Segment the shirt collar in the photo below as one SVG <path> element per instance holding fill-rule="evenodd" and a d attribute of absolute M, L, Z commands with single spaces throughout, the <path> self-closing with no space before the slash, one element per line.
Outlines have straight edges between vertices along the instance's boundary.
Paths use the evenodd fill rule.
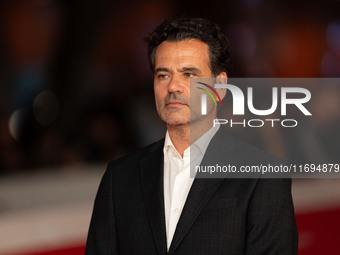
<path fill-rule="evenodd" d="M 193 145 L 197 146 L 199 149 L 202 155 L 204 155 L 209 144 L 211 140 L 218 130 L 219 130 L 220 126 L 219 124 L 214 127 L 211 128 L 194 142 Z"/>
<path fill-rule="evenodd" d="M 204 155 L 209 144 L 211 140 L 218 130 L 219 130 L 220 126 L 219 124 L 214 127 L 211 128 L 199 138 L 190 146 L 184 151 L 184 155 L 188 153 L 185 152 L 189 152 L 190 154 L 190 147 L 196 147 L 200 151 L 201 155 Z M 168 131 L 166 131 L 164 146 L 163 151 L 164 153 L 170 148 L 175 151 L 179 154 L 175 147 L 174 146 L 169 135 Z"/>

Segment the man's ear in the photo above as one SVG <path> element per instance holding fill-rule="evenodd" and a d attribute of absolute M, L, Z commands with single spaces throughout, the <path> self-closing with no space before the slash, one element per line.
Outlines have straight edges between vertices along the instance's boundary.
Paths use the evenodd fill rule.
<path fill-rule="evenodd" d="M 227 84 L 228 77 L 226 73 L 227 72 L 222 72 L 217 76 L 216 77 L 216 82 L 219 84 Z M 225 88 L 218 88 L 220 89 L 216 89 L 216 90 L 218 93 L 222 101 L 225 96 L 227 92 L 227 89 Z"/>

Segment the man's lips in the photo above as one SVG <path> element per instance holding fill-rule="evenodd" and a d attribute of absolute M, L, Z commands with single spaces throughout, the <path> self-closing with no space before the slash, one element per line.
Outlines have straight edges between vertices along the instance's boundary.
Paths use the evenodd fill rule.
<path fill-rule="evenodd" d="M 167 103 L 166 102 L 166 106 L 178 106 L 185 105 L 187 104 L 177 101 L 171 101 Z"/>

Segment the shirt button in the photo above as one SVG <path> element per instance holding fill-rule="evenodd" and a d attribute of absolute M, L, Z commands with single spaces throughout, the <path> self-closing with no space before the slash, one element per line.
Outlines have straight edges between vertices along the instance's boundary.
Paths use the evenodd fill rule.
<path fill-rule="evenodd" d="M 179 207 L 178 209 L 177 207 L 174 211 L 175 213 L 179 213 L 180 211 Z"/>

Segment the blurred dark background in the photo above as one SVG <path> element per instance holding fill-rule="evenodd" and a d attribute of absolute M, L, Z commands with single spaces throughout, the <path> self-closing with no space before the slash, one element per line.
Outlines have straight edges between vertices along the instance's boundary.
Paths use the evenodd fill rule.
<path fill-rule="evenodd" d="M 164 19 L 186 15 L 207 18 L 219 23 L 230 39 L 234 66 L 231 77 L 340 77 L 340 0 L 298 1 L 289 0 L 185 1 L 175 1 L 49 0 L 1 0 L 0 5 L 0 223 L 0 251 L 20 251 L 24 254 L 30 254 L 28 247 L 32 250 L 53 249 L 69 246 L 74 247 L 68 253 L 64 250 L 52 254 L 83 254 L 87 231 L 96 190 L 107 162 L 161 138 L 165 133 L 165 126 L 159 119 L 154 106 L 153 89 L 153 78 L 147 61 L 146 48 L 143 38 Z M 302 119 L 300 128 L 283 131 L 279 128 L 264 128 L 247 133 L 239 133 L 238 129 L 232 130 L 250 143 L 255 143 L 273 154 L 292 161 L 307 160 L 334 161 L 340 163 L 340 84 L 337 86 L 311 86 L 312 99 L 308 108 L 313 114 L 313 118 Z M 339 238 L 340 192 L 338 180 L 298 180 L 293 183 L 293 196 L 300 237 L 299 254 L 339 254 Z M 266 106 L 271 103 L 268 91 L 262 88 L 263 100 L 259 105 Z"/>
<path fill-rule="evenodd" d="M 164 126 L 158 119 L 153 100 L 153 81 L 146 57 L 146 46 L 142 39 L 164 19 L 183 15 L 198 16 L 208 18 L 220 24 L 230 38 L 232 48 L 234 68 L 230 76 L 239 77 L 340 77 L 340 2 L 335 0 L 319 1 L 274 1 L 260 0 L 216 1 L 203 2 L 197 1 L 120 1 L 98 0 L 73 1 L 41 0 L 5 0 L 1 2 L 0 51 L 0 173 L 4 174 L 19 169 L 33 169 L 43 166 L 71 164 L 82 162 L 105 162 L 158 139 L 164 135 Z"/>

